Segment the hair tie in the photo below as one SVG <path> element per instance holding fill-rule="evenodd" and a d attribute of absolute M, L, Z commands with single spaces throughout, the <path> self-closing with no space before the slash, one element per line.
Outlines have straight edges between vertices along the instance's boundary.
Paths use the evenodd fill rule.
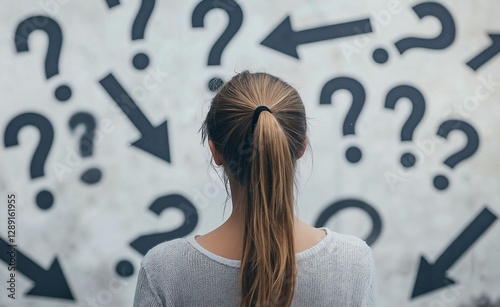
<path fill-rule="evenodd" d="M 259 116 L 262 111 L 267 111 L 271 113 L 272 113 L 270 109 L 266 106 L 263 105 L 259 106 L 258 106 L 254 111 L 252 123 L 252 129 L 251 134 L 253 138 L 254 131 L 259 117 Z"/>

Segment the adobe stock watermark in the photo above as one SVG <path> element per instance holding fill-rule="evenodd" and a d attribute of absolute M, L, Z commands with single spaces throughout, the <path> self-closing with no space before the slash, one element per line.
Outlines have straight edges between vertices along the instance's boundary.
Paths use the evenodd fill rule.
<path fill-rule="evenodd" d="M 481 75 L 477 78 L 478 82 L 474 90 L 473 94 L 467 96 L 460 102 L 456 103 L 449 109 L 443 113 L 443 121 L 449 119 L 459 119 L 468 118 L 481 106 L 481 102 L 491 97 L 491 96 L 500 86 L 500 79 L 494 79 L 494 74 L 489 74 L 486 76 Z M 404 182 L 414 173 L 414 169 L 428 157 L 434 154 L 438 144 L 443 144 L 446 140 L 437 135 L 433 135 L 432 137 L 421 140 L 414 140 L 415 147 L 414 152 L 416 159 L 415 167 L 407 169 L 399 167 L 397 171 L 388 171 L 384 172 L 384 176 L 385 180 L 392 192 L 395 192 L 398 185 Z"/>
<path fill-rule="evenodd" d="M 378 11 L 373 11 L 371 15 L 370 22 L 372 26 L 373 31 L 367 32 L 362 30 L 358 28 L 353 29 L 359 34 L 352 38 L 351 42 L 343 42 L 340 47 L 344 56 L 350 64 L 353 54 L 361 54 L 362 49 L 366 48 L 373 39 L 373 32 L 378 32 L 382 29 L 388 27 L 392 21 L 393 15 L 396 15 L 402 12 L 403 9 L 399 0 L 392 0 L 387 3 L 386 8 Z"/>
<path fill-rule="evenodd" d="M 466 286 L 461 284 L 456 284 L 458 285 L 447 286 L 443 289 L 441 289 L 439 295 L 431 300 L 428 306 L 431 307 L 457 306 L 459 296 L 461 295 L 466 288 Z"/>
<path fill-rule="evenodd" d="M 107 287 L 98 291 L 95 296 L 88 297 L 88 295 L 84 300 L 83 307 L 92 307 L 113 306 L 117 306 L 117 302 L 113 302 L 115 298 L 121 294 L 125 290 L 130 283 L 123 280 L 124 279 L 120 279 L 113 277 L 108 283 Z"/>

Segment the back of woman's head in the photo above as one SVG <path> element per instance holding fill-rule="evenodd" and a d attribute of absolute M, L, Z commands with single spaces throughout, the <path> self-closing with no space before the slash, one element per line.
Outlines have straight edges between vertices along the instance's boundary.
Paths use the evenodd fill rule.
<path fill-rule="evenodd" d="M 293 297 L 296 280 L 296 271 L 293 239 L 294 205 L 294 177 L 296 161 L 304 152 L 306 141 L 306 117 L 303 103 L 297 91 L 291 86 L 277 77 L 264 73 L 252 73 L 245 71 L 238 74 L 220 88 L 212 101 L 209 111 L 201 129 L 203 141 L 207 138 L 212 141 L 216 151 L 220 154 L 225 172 L 231 183 L 239 187 L 244 203 L 239 205 L 243 206 L 245 216 L 243 253 L 239 275 L 242 293 L 241 306 L 290 306 Z"/>

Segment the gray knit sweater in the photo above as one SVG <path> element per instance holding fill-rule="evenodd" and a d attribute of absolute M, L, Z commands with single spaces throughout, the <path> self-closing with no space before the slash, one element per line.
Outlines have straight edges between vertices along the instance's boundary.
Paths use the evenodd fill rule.
<path fill-rule="evenodd" d="M 195 235 L 162 243 L 151 249 L 142 260 L 134 300 L 134 307 L 177 306 L 197 307 L 212 306 L 217 307 L 237 307 L 240 297 L 240 289 L 238 281 L 238 273 L 241 261 L 224 258 L 210 252 L 196 242 Z M 376 279 L 374 262 L 371 249 L 361 240 L 353 236 L 339 234 L 323 226 L 327 234 L 320 242 L 308 249 L 296 254 L 297 270 L 297 283 L 292 306 L 330 307 L 335 306 L 376 306 Z"/>

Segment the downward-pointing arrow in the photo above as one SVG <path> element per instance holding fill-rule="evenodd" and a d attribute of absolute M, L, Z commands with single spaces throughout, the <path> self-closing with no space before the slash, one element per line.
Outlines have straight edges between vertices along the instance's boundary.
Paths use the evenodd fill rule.
<path fill-rule="evenodd" d="M 126 91 L 111 73 L 104 78 L 100 82 L 101 85 L 125 114 L 141 133 L 142 137 L 130 145 L 132 145 L 170 163 L 169 139 L 168 136 L 167 121 L 156 127 L 152 125 L 144 114 Z"/>
<path fill-rule="evenodd" d="M 288 16 L 260 43 L 263 45 L 293 57 L 299 60 L 299 56 L 296 49 L 298 45 L 316 42 L 326 40 L 362 34 L 372 32 L 371 24 L 369 19 L 365 19 L 338 24 L 330 25 L 309 29 L 298 31 L 293 31 L 291 24 L 290 17 Z"/>
<path fill-rule="evenodd" d="M 454 281 L 446 276 L 446 272 L 471 246 L 493 223 L 498 218 L 485 207 L 481 212 L 463 231 L 438 258 L 434 264 L 430 263 L 422 256 L 412 294 L 412 298 L 441 288 L 454 283 Z"/>
<path fill-rule="evenodd" d="M 56 257 L 48 270 L 45 270 L 22 253 L 15 247 L 16 271 L 20 272 L 30 279 L 34 281 L 35 285 L 26 295 L 40 296 L 73 300 L 75 300 L 68 285 L 63 272 Z M 12 247 L 0 237 L 0 259 L 7 263 L 10 263 L 10 256 L 8 252 Z"/>

